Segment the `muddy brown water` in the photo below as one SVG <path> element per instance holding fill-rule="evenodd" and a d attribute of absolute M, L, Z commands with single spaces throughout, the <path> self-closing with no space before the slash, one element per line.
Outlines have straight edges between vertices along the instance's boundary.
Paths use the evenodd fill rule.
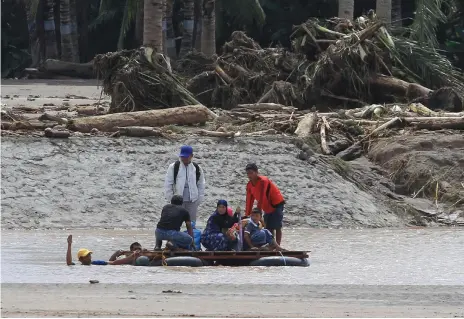
<path fill-rule="evenodd" d="M 416 229 L 360 229 L 356 230 L 304 229 L 286 230 L 284 234 L 284 246 L 293 249 L 311 249 L 311 267 L 203 267 L 199 268 L 177 267 L 92 266 L 65 266 L 67 231 L 2 231 L 1 264 L 2 283 L 86 283 L 91 279 L 98 280 L 102 283 L 143 283 L 154 282 L 162 284 L 242 284 L 251 283 L 262 284 L 271 283 L 303 285 L 312 284 L 401 285 L 464 285 L 464 230 L 452 228 Z M 136 240 L 146 247 L 152 247 L 154 240 L 153 230 L 88 230 L 73 232 L 74 241 L 73 254 L 74 259 L 78 249 L 83 247 L 94 250 L 94 259 L 107 259 L 114 250 L 127 248 L 130 243 Z"/>

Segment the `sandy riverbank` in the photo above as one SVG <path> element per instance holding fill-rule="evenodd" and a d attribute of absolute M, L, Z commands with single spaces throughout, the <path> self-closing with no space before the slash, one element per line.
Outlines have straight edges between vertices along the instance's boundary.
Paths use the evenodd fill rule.
<path fill-rule="evenodd" d="M 287 285 L 252 285 L 248 287 L 241 285 L 156 285 L 156 283 L 143 285 L 109 284 L 93 284 L 2 284 L 2 317 L 9 317 L 84 317 L 103 316 L 114 317 L 121 316 L 128 317 L 169 316 L 191 317 L 368 317 L 464 317 L 464 293 L 461 286 L 357 286 L 331 285 L 311 286 Z M 182 293 L 161 293 L 168 289 L 181 291 Z"/>
<path fill-rule="evenodd" d="M 204 222 L 219 198 L 226 198 L 235 206 L 244 204 L 246 178 L 243 169 L 248 161 L 256 161 L 263 173 L 275 181 L 283 192 L 288 204 L 284 222 L 288 226 L 339 227 L 384 227 L 410 224 L 433 225 L 438 222 L 453 225 L 463 225 L 461 175 L 464 151 L 461 136 L 452 132 L 430 133 L 426 136 L 410 134 L 401 138 L 380 139 L 368 157 L 382 165 L 383 169 L 369 162 L 365 157 L 347 163 L 335 157 L 317 154 L 319 149 L 308 150 L 307 158 L 301 158 L 298 140 L 291 136 L 242 137 L 230 140 L 192 136 L 186 131 L 171 139 L 147 138 L 72 137 L 66 140 L 42 138 L 43 132 L 34 132 L 35 136 L 2 136 L 2 227 L 10 229 L 63 228 L 140 228 L 151 227 L 165 201 L 163 194 L 163 181 L 166 168 L 175 158 L 180 144 L 186 143 L 193 144 L 197 162 L 207 171 L 206 201 L 201 207 L 200 222 Z M 101 97 L 97 80 L 55 80 L 4 80 L 2 84 L 2 109 L 30 107 L 34 110 L 51 105 L 65 113 L 80 105 L 95 105 Z M 434 193 L 439 181 L 438 204 L 426 199 L 411 199 L 420 188 L 430 197 L 430 188 Z M 454 205 L 448 208 L 443 205 L 445 200 Z M 37 117 L 34 111 L 23 116 Z M 108 97 L 103 96 L 104 103 L 108 103 Z M 427 188 L 419 187 L 425 183 Z"/>

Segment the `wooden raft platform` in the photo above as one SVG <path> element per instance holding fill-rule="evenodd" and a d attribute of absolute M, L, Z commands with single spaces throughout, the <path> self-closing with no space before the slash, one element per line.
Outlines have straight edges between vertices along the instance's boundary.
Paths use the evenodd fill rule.
<path fill-rule="evenodd" d="M 275 256 L 280 256 L 293 257 L 301 259 L 307 258 L 309 257 L 308 253 L 311 251 L 262 251 L 256 250 L 258 251 L 143 251 L 142 255 L 152 258 L 156 259 L 164 257 L 166 258 L 171 257 L 177 257 L 181 256 L 188 257 L 196 257 L 203 260 L 215 261 L 218 260 L 249 260 L 249 261 L 258 259 L 262 257 Z"/>

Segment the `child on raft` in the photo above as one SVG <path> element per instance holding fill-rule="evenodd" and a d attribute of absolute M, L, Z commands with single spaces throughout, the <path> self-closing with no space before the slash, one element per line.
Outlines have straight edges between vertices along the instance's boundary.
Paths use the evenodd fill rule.
<path fill-rule="evenodd" d="M 262 221 L 262 212 L 259 208 L 254 208 L 251 213 L 248 223 L 245 228 L 244 233 L 244 238 L 248 246 L 249 250 L 259 250 L 257 249 L 269 250 L 284 251 L 277 243 L 272 234 L 269 230 L 263 228 Z"/>

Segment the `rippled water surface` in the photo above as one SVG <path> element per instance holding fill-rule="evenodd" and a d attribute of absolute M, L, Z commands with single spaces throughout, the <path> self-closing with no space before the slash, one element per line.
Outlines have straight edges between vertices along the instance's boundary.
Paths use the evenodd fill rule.
<path fill-rule="evenodd" d="M 306 268 L 294 267 L 205 267 L 197 268 L 175 267 L 94 266 L 65 266 L 67 232 L 42 230 L 38 231 L 2 231 L 1 240 L 1 283 L 81 283 L 93 279 L 108 283 L 198 283 L 239 283 L 339 284 L 440 285 L 464 285 L 464 229 L 375 229 L 353 230 L 302 229 L 288 230 L 284 233 L 284 246 L 291 249 L 311 250 L 311 266 Z M 127 248 L 134 241 L 139 241 L 145 248 L 152 248 L 155 241 L 151 230 L 85 231 L 73 231 L 73 259 L 79 247 L 94 250 L 94 259 L 108 259 L 114 250 Z"/>

